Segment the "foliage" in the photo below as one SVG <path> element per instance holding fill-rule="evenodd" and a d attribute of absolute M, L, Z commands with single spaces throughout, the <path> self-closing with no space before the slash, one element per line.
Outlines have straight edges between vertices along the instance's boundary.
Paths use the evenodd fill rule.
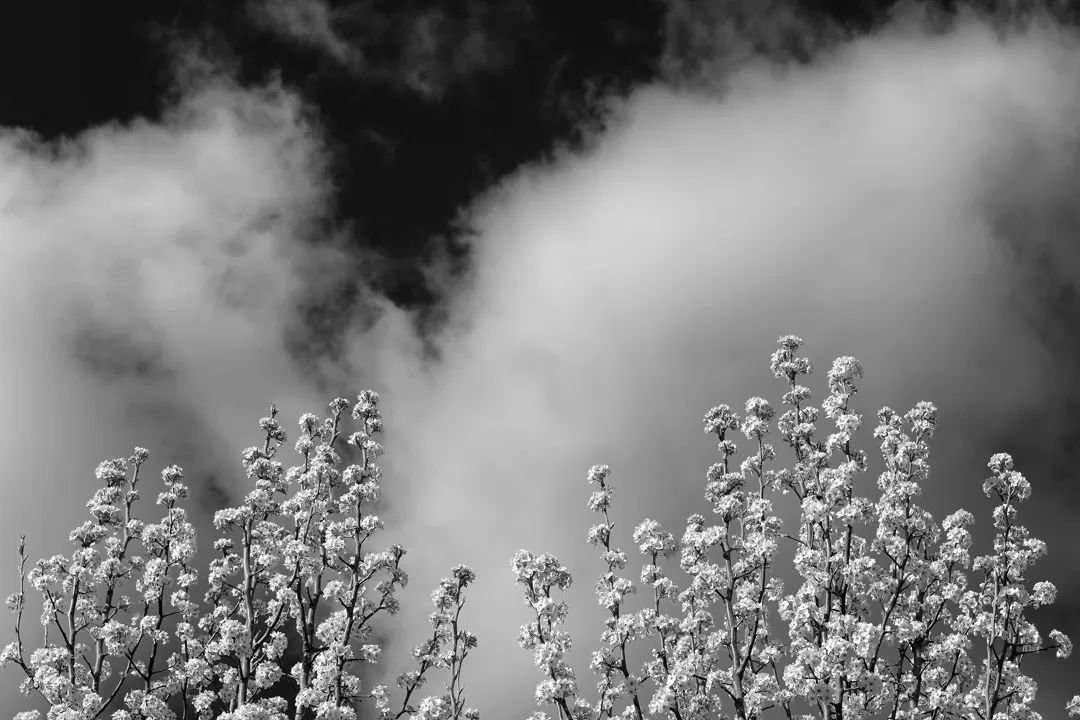
<path fill-rule="evenodd" d="M 393 708 L 388 687 L 363 688 L 357 667 L 379 659 L 380 645 L 371 642 L 376 618 L 398 611 L 397 590 L 408 582 L 400 563 L 406 551 L 399 544 L 375 553 L 368 548 L 383 522 L 367 509 L 379 498 L 382 419 L 375 392 L 361 392 L 351 414 L 360 428 L 344 439 L 342 426 L 349 401 L 334 399 L 329 419 L 303 414 L 295 448 L 303 462 L 287 469 L 276 458 L 287 437 L 276 418 L 276 409 L 260 421 L 263 443 L 244 452 L 243 465 L 254 486 L 239 505 L 215 513 L 216 538 L 201 603 L 197 600 L 196 533 L 181 503 L 189 494 L 180 467 L 165 467 L 156 501 L 164 516 L 155 523 L 136 518 L 141 474 L 149 452 L 137 447 L 132 456 L 100 463 L 96 476 L 103 484 L 87 504 L 91 518 L 69 534 L 74 551 L 39 561 L 28 570 L 25 541 L 20 541 L 20 590 L 7 601 L 16 618 L 15 639 L 0 654 L 2 665 L 15 664 L 25 675 L 21 690 L 45 699 L 49 720 L 93 720 L 111 711 L 116 720 L 164 720 L 178 716 L 235 720 L 355 720 L 358 703 L 370 700 L 383 720 L 407 716 L 419 720 L 477 719 L 477 711 L 465 708 L 460 670 L 477 637 L 459 626 L 466 588 L 476 579 L 471 569 L 458 565 L 433 593 L 432 634 L 412 652 L 419 666 L 397 678 L 403 699 Z M 42 645 L 28 651 L 22 620 L 28 603 L 26 584 L 41 597 Z M 416 702 L 417 692 L 437 669 L 449 675 L 444 693 Z M 35 710 L 19 713 L 18 720 L 34 720 L 40 714 Z M 356 459 L 341 470 L 342 453 Z"/>
<path fill-rule="evenodd" d="M 574 671 L 566 659 L 572 639 L 562 628 L 569 608 L 554 596 L 571 585 L 571 572 L 552 555 L 518 551 L 512 567 L 535 617 L 521 629 L 520 646 L 532 652 L 543 677 L 536 690 L 536 703 L 553 707 L 561 719 L 666 717 L 678 720 L 785 718 L 928 720 L 1034 720 L 1035 682 L 1020 671 L 1024 656 L 1051 651 L 1063 659 L 1073 650 L 1068 637 L 1054 629 L 1045 640 L 1024 613 L 1055 601 L 1055 587 L 1047 581 L 1028 586 L 1025 573 L 1047 548 L 1016 520 L 1020 504 L 1032 490 L 1006 453 L 993 455 L 983 492 L 995 501 L 993 549 L 985 555 L 970 557 L 972 514 L 960 509 L 939 523 L 917 501 L 929 471 L 929 443 L 936 425 L 936 407 L 923 401 L 902 416 L 885 406 L 878 413 L 876 430 L 884 463 L 877 501 L 856 494 L 855 480 L 869 468 L 866 454 L 851 445 L 863 418 L 850 407 L 863 367 L 852 357 L 837 358 L 827 375 L 829 394 L 818 408 L 810 405 L 811 391 L 798 381 L 813 370 L 807 358 L 795 355 L 803 340 L 785 335 L 771 359 L 771 372 L 787 385 L 776 430 L 793 455 L 793 467 L 775 469 L 776 449 L 766 441 L 775 412 L 765 398 L 749 398 L 742 418 L 725 404 L 711 409 L 704 418 L 705 432 L 716 435 L 721 460 L 706 472 L 705 497 L 712 509 L 713 523 L 700 514 L 690 515 L 680 542 L 649 518 L 637 525 L 632 538 L 647 561 L 640 574 L 641 587 L 652 589 L 645 608 L 634 612 L 625 606 L 636 585 L 621 574 L 628 555 L 612 544 L 612 482 L 608 466 L 593 466 L 587 480 L 596 487 L 587 504 L 602 520 L 587 533 L 606 567 L 596 587 L 599 602 L 611 615 L 589 668 L 599 677 L 595 702 L 580 696 Z M 788 594 L 776 574 L 779 543 L 789 542 L 799 586 Z M 794 534 L 787 532 L 772 503 L 778 495 L 793 495 L 801 511 Z M 749 455 L 735 468 L 736 430 L 750 442 Z M 635 666 L 631 645 L 651 642 L 649 660 Z M 674 555 L 687 582 L 681 591 L 667 569 Z M 836 428 L 822 439 L 815 425 L 823 412 Z M 1079 695 L 1067 705 L 1071 715 L 1080 715 Z M 537 711 L 532 720 L 547 720 L 549 714 Z"/>

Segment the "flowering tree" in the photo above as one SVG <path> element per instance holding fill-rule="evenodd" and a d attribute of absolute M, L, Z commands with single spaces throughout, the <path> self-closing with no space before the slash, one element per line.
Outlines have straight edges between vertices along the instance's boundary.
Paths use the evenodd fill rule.
<path fill-rule="evenodd" d="M 15 617 L 14 640 L 0 652 L 0 664 L 15 664 L 25 676 L 20 689 L 45 701 L 49 720 L 93 720 L 110 713 L 115 720 L 161 720 L 192 717 L 234 720 L 355 720 L 358 703 L 370 700 L 381 719 L 408 717 L 418 720 L 477 719 L 480 714 L 464 705 L 461 668 L 477 638 L 459 625 L 467 587 L 476 579 L 471 569 L 460 565 L 435 589 L 431 636 L 412 651 L 419 666 L 397 678 L 402 697 L 395 705 L 386 686 L 362 687 L 357 665 L 377 662 L 381 648 L 370 641 L 377 617 L 398 611 L 396 591 L 407 583 L 400 544 L 376 553 L 368 548 L 383 522 L 368 509 L 379 497 L 382 418 L 376 393 L 364 391 L 350 414 L 360 428 L 343 438 L 343 416 L 350 403 L 340 398 L 330 403 L 331 417 L 302 416 L 296 450 L 302 462 L 287 469 L 275 458 L 287 439 L 274 410 L 260 421 L 262 444 L 245 450 L 242 463 L 254 486 L 239 505 L 215 513 L 216 538 L 201 603 L 197 599 L 196 534 L 181 503 L 188 493 L 180 467 L 165 467 L 156 502 L 164 515 L 157 523 L 140 520 L 135 513 L 148 451 L 137 447 L 131 457 L 103 462 L 96 470 L 102 484 L 87 504 L 91 518 L 71 532 L 72 553 L 41 560 L 29 568 L 24 539 L 19 545 L 20 590 L 7 600 Z M 29 651 L 22 617 L 28 603 L 26 584 L 41 597 L 41 646 Z M 417 692 L 437 669 L 447 672 L 446 692 L 417 701 Z M 36 720 L 38 710 L 19 713 L 16 720 Z M 355 460 L 341 470 L 343 454 Z"/>
<path fill-rule="evenodd" d="M 562 626 L 568 606 L 554 595 L 571 585 L 571 572 L 552 555 L 518 551 L 512 565 L 534 618 L 521 629 L 520 645 L 530 651 L 543 676 L 535 698 L 565 719 L 666 717 L 678 720 L 785 718 L 924 720 L 1034 720 L 1035 683 L 1019 668 L 1025 655 L 1051 651 L 1063 659 L 1073 650 L 1068 637 L 1054 629 L 1045 640 L 1024 612 L 1055 601 L 1055 586 L 1045 581 L 1028 586 L 1025 573 L 1047 548 L 1017 521 L 1018 507 L 1032 492 L 1006 453 L 992 456 L 983 492 L 998 504 L 993 513 L 995 534 L 991 553 L 970 558 L 972 514 L 960 509 L 939 524 L 917 501 L 929 471 L 929 442 L 936 425 L 936 407 L 923 401 L 902 416 L 887 407 L 878 412 L 876 431 L 884 463 L 876 502 L 855 493 L 855 479 L 869 468 L 866 454 L 851 445 L 863 418 L 850 406 L 863 370 L 853 357 L 837 358 L 827 376 L 829 394 L 818 408 L 808 405 L 812 392 L 798 381 L 813 370 L 808 359 L 795 355 L 803 340 L 785 335 L 771 359 L 771 372 L 787 385 L 776 429 L 793 456 L 793 466 L 775 469 L 776 449 L 766 441 L 775 412 L 764 398 L 749 398 L 742 418 L 725 404 L 711 409 L 704 418 L 706 432 L 718 436 L 720 460 L 706 472 L 705 496 L 712 508 L 713 523 L 698 513 L 690 516 L 680 542 L 649 518 L 637 525 L 632 539 L 646 559 L 639 582 L 653 591 L 644 608 L 632 612 L 625 605 L 636 584 L 621 575 L 628 555 L 612 544 L 612 482 L 608 466 L 593 466 L 587 480 L 596 487 L 587 504 L 601 519 L 587 534 L 606 567 L 596 587 L 600 604 L 611 614 L 589 668 L 599 677 L 595 702 L 580 696 L 574 671 L 566 659 L 572 640 Z M 775 573 L 780 542 L 790 543 L 799 586 L 788 595 Z M 801 510 L 797 526 L 789 531 L 773 509 L 777 495 L 793 495 Z M 664 565 L 676 554 L 687 586 L 680 590 Z M 750 452 L 736 468 L 736 430 L 750 442 Z M 634 665 L 632 644 L 649 641 L 650 659 Z M 823 412 L 836 429 L 821 438 L 815 425 Z M 1080 715 L 1079 695 L 1067 705 L 1070 715 Z M 549 714 L 537 711 L 532 720 L 548 720 Z"/>

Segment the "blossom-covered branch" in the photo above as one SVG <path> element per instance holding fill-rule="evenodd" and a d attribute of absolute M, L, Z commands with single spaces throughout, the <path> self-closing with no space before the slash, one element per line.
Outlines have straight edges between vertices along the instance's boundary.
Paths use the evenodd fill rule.
<path fill-rule="evenodd" d="M 613 544 L 611 470 L 595 465 L 588 479 L 599 486 L 588 503 L 604 520 L 589 531 L 589 543 L 601 546 L 607 569 L 597 586 L 598 599 L 612 614 L 592 666 L 601 677 L 595 704 L 579 696 L 574 674 L 565 659 L 572 639 L 558 628 L 568 608 L 551 594 L 571 586 L 571 572 L 554 557 L 519 551 L 512 564 L 536 619 L 522 628 L 521 642 L 544 674 L 535 699 L 556 708 L 560 718 L 641 718 L 646 714 L 678 720 L 789 718 L 831 720 L 1034 720 L 1035 683 L 1019 670 L 1023 656 L 1047 651 L 1066 658 L 1073 648 L 1065 634 L 1053 629 L 1045 641 L 1024 612 L 1054 602 L 1056 588 L 1045 580 L 1028 587 L 1025 573 L 1046 549 L 1017 519 L 1019 504 L 1031 494 L 1030 483 L 1014 470 L 1012 458 L 1003 453 L 992 456 L 984 492 L 995 501 L 993 553 L 970 559 L 972 515 L 961 509 L 939 523 L 917 501 L 929 476 L 929 443 L 937 424 L 937 409 L 923 401 L 903 415 L 882 407 L 874 433 L 883 457 L 876 502 L 857 493 L 857 480 L 870 467 L 867 455 L 853 444 L 863 418 L 851 404 L 864 368 L 851 356 L 837 358 L 827 374 L 828 395 L 819 408 L 808 404 L 813 394 L 799 380 L 813 371 L 809 359 L 797 355 L 802 339 L 782 336 L 769 367 L 786 386 L 776 427 L 794 456 L 791 468 L 772 469 L 777 453 L 766 439 L 775 413 L 766 399 L 752 396 L 742 417 L 723 404 L 705 415 L 705 431 L 718 437 L 721 460 L 706 471 L 705 494 L 715 522 L 691 514 L 680 543 L 652 519 L 641 522 L 632 536 L 647 559 L 640 581 L 653 589 L 651 601 L 637 613 L 625 606 L 634 584 L 615 575 L 627 559 Z M 779 542 L 787 541 L 801 586 L 788 595 L 774 572 Z M 789 532 L 773 507 L 775 498 L 792 495 L 798 505 L 797 528 Z M 652 641 L 651 657 L 640 669 L 629 666 L 629 645 Z M 661 564 L 678 550 L 686 587 L 681 592 Z M 731 465 L 738 448 L 727 434 L 739 430 L 752 446 L 737 470 Z M 816 422 L 823 413 L 836 428 L 819 440 Z M 1080 715 L 1080 695 L 1067 705 L 1070 714 Z M 983 573 L 976 587 L 969 587 L 969 570 Z M 774 627 L 786 622 L 786 645 Z"/>
<path fill-rule="evenodd" d="M 407 583 L 401 545 L 373 551 L 368 547 L 383 523 L 371 508 L 379 496 L 382 419 L 375 392 L 361 392 L 350 414 L 359 429 L 344 436 L 349 401 L 339 398 L 330 403 L 331 416 L 302 415 L 295 449 L 302 462 L 287 469 L 277 458 L 286 437 L 275 408 L 260 423 L 262 443 L 243 452 L 243 468 L 254 486 L 239 505 L 215 512 L 216 539 L 201 602 L 191 594 L 197 583 L 196 534 L 181 503 L 188 493 L 180 467 L 165 467 L 157 503 L 164 515 L 150 524 L 136 517 L 140 473 L 150 454 L 139 447 L 131 457 L 100 464 L 96 478 L 104 484 L 87 503 L 92 518 L 70 533 L 74 552 L 39 561 L 28 571 L 25 544 L 20 541 L 20 590 L 7 601 L 15 617 L 15 639 L 0 654 L 2 664 L 14 663 L 24 673 L 23 692 L 37 695 L 49 708 L 49 720 L 95 720 L 111 710 L 114 720 L 165 720 L 198 716 L 202 720 L 355 720 L 358 704 L 370 700 L 382 718 L 409 716 L 421 720 L 475 720 L 479 713 L 464 706 L 461 668 L 477 637 L 460 627 L 466 587 L 476 579 L 471 569 L 458 565 L 435 593 L 434 639 L 415 654 L 421 670 L 407 674 L 401 708 L 394 713 L 386 686 L 363 687 L 357 666 L 378 661 L 381 647 L 370 641 L 378 616 L 398 612 L 397 590 Z M 22 623 L 27 583 L 42 596 L 42 647 L 28 652 Z M 411 699 L 428 670 L 445 670 L 449 676 L 446 693 L 413 703 Z M 20 713 L 20 720 L 38 718 L 38 710 Z"/>

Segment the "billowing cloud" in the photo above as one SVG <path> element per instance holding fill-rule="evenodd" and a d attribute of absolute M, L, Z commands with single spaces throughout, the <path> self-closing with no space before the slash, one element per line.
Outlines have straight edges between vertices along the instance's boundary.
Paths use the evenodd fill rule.
<path fill-rule="evenodd" d="M 881 404 L 905 409 L 921 398 L 938 403 L 942 422 L 927 503 L 938 513 L 967 505 L 988 524 L 988 503 L 977 498 L 987 456 L 997 449 L 1017 451 L 1036 487 L 1027 518 L 1065 558 L 1076 551 L 1072 507 L 1017 429 L 1025 418 L 1057 412 L 1056 360 L 1030 323 L 1030 277 L 1017 271 L 1017 256 L 1028 255 L 1022 210 L 1037 216 L 1068 201 L 1050 192 L 1074 156 L 1080 58 L 1071 39 L 1047 28 L 1001 37 L 971 19 L 946 34 L 929 35 L 920 23 L 895 24 L 880 34 L 845 45 L 806 67 L 744 66 L 719 98 L 659 86 L 642 88 L 617 108 L 587 150 L 523 169 L 471 208 L 473 271 L 452 304 L 437 363 L 408 362 L 390 350 L 379 373 L 387 396 L 390 476 L 408 490 L 408 501 L 390 511 L 412 534 L 414 581 L 425 587 L 456 560 L 474 562 L 481 578 L 467 617 L 481 632 L 470 696 L 496 718 L 524 715 L 535 678 L 528 655 L 515 647 L 515 628 L 527 619 L 507 565 L 517 547 L 556 552 L 580 580 L 570 596 L 581 684 L 587 687 L 587 653 L 598 641 L 600 614 L 589 594 L 601 564 L 586 545 L 585 470 L 596 461 L 613 465 L 618 491 L 619 543 L 630 550 L 629 530 L 647 513 L 679 532 L 686 514 L 699 510 L 703 471 L 714 460 L 714 447 L 701 432 L 700 417 L 712 405 L 762 394 L 777 402 L 782 389 L 768 373 L 767 358 L 779 333 L 800 333 L 817 365 L 815 392 L 833 356 L 852 353 L 864 361 L 868 376 L 857 399 L 870 425 Z M 1041 685 L 1050 707 L 1063 703 L 1065 688 L 1048 680 Z M 1060 560 L 1042 568 L 1064 587 L 1071 582 Z M 1005 210 L 1020 226 L 1005 237 L 1001 218 Z"/>
<path fill-rule="evenodd" d="M 300 294 L 309 295 L 347 266 L 336 260 L 332 242 L 308 242 L 324 211 L 328 188 L 321 145 L 297 98 L 277 87 L 242 90 L 223 79 L 204 78 L 160 121 L 103 126 L 62 142 L 48 143 L 16 129 L 0 133 L 0 278 L 1 394 L 5 408 L 1 451 L 6 460 L 5 500 L 0 511 L 5 557 L 13 558 L 17 534 L 25 533 L 35 558 L 66 550 L 67 530 L 84 519 L 84 503 L 96 486 L 92 470 L 101 459 L 129 455 L 136 444 L 151 448 L 154 471 L 173 462 L 186 468 L 203 528 L 209 513 L 244 487 L 238 452 L 258 440 L 257 420 L 275 399 L 288 417 L 322 404 L 324 391 L 286 353 Z M 10 590 L 18 579 L 12 574 L 0 581 Z M 145 495 L 155 497 L 154 476 Z"/>

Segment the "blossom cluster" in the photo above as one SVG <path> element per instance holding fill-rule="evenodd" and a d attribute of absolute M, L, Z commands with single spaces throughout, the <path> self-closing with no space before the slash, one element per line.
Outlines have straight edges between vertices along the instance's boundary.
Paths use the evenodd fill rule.
<path fill-rule="evenodd" d="M 804 341 L 792 335 L 781 337 L 769 364 L 774 376 L 786 384 L 780 417 L 763 397 L 750 397 L 742 415 L 722 404 L 704 416 L 705 432 L 717 437 L 720 461 L 707 469 L 704 495 L 713 515 L 691 514 L 679 542 L 655 520 L 645 519 L 635 528 L 632 539 L 645 559 L 639 587 L 652 590 L 640 610 L 626 607 L 638 586 L 621 574 L 628 556 L 613 545 L 611 468 L 595 465 L 587 475 L 594 489 L 587 504 L 602 520 L 588 531 L 588 542 L 600 549 L 604 569 L 596 588 L 598 600 L 611 614 L 589 668 L 599 677 L 595 702 L 582 696 L 567 656 L 572 638 L 561 628 L 569 610 L 555 593 L 571 586 L 572 573 L 553 556 L 520 551 L 511 565 L 535 618 L 521 628 L 520 644 L 531 651 L 543 678 L 536 691 L 537 704 L 552 706 L 560 719 L 665 717 L 680 720 L 785 718 L 803 720 L 917 720 L 1038 720 L 1035 681 L 1020 671 L 1022 658 L 1047 651 L 1063 659 L 1073 651 L 1069 637 L 1055 628 L 1044 638 L 1025 613 L 1055 601 L 1056 590 L 1050 581 L 1027 584 L 1026 573 L 1047 548 L 1016 519 L 1032 488 L 1006 453 L 994 454 L 983 490 L 995 503 L 992 551 L 970 557 L 972 514 L 960 509 L 939 523 L 918 501 L 930 473 L 929 444 L 937 424 L 937 408 L 924 401 L 902 415 L 885 406 L 878 413 L 874 437 L 879 440 L 882 463 L 876 500 L 857 492 L 870 460 L 853 442 L 864 418 L 852 405 L 864 369 L 854 357 L 836 358 L 826 376 L 829 395 L 814 408 L 810 389 L 799 382 L 814 369 L 809 360 L 796 354 Z M 777 572 L 780 543 L 791 556 L 798 587 L 788 594 Z M 797 505 L 798 525 L 788 530 L 773 505 L 786 495 Z M 776 449 L 766 441 L 774 427 L 792 455 L 791 467 L 775 467 Z M 736 467 L 736 432 L 748 440 L 750 451 Z M 648 660 L 631 664 L 633 643 L 647 644 Z M 1080 695 L 1066 705 L 1070 715 L 1080 715 Z M 834 428 L 819 434 L 822 415 Z M 551 720 L 541 710 L 531 720 Z M 677 555 L 678 570 L 665 566 Z"/>
<path fill-rule="evenodd" d="M 277 457 L 287 438 L 274 409 L 259 421 L 263 442 L 243 452 L 243 467 L 253 486 L 239 505 L 216 511 L 212 522 L 220 535 L 212 544 L 214 553 L 202 585 L 196 564 L 196 532 L 181 502 L 189 495 L 180 467 L 165 467 L 156 500 L 163 517 L 154 523 L 141 520 L 136 513 L 148 451 L 137 447 L 132 456 L 100 463 L 95 476 L 102 484 L 87 504 L 90 518 L 71 532 L 72 553 L 39 560 L 30 569 L 24 540 L 20 542 L 20 589 L 7 600 L 15 619 L 15 639 L 0 652 L 0 665 L 15 664 L 23 673 L 22 692 L 38 696 L 48 706 L 48 720 L 171 720 L 176 717 L 227 720 L 356 720 L 359 705 L 368 700 L 380 719 L 477 720 L 478 712 L 465 706 L 461 676 L 463 662 L 478 640 L 460 626 L 466 588 L 476 579 L 472 569 L 458 565 L 433 593 L 432 635 L 413 651 L 418 667 L 398 677 L 402 699 L 395 705 L 389 687 L 363 683 L 360 667 L 380 659 L 374 632 L 378 617 L 398 612 L 397 591 L 407 583 L 401 545 L 372 550 L 372 539 L 384 525 L 372 508 L 381 494 L 382 420 L 376 392 L 363 391 L 350 411 L 357 430 L 345 435 L 349 401 L 339 398 L 330 403 L 331 416 L 302 415 L 295 450 L 301 461 L 288 469 Z M 22 621 L 30 590 L 41 598 L 42 647 L 29 649 Z M 419 699 L 416 693 L 435 671 L 449 676 L 443 693 Z M 39 710 L 20 712 L 18 720 L 37 720 Z"/>

